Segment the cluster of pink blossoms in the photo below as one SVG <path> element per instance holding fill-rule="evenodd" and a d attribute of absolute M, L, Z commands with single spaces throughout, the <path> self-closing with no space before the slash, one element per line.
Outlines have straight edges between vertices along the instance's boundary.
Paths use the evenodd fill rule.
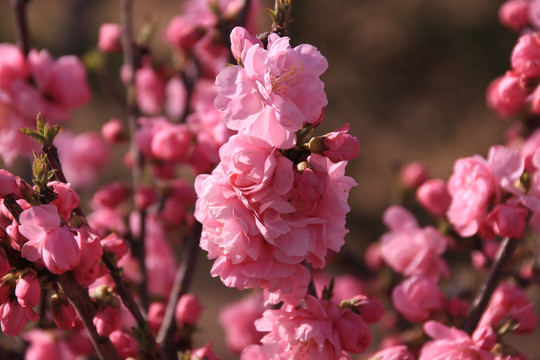
<path fill-rule="evenodd" d="M 310 277 L 304 262 L 310 263 L 316 268 L 324 267 L 328 250 L 338 251 L 344 242 L 345 228 L 345 215 L 349 210 L 347 203 L 348 192 L 355 182 L 344 174 L 346 161 L 333 162 L 320 151 L 311 153 L 308 144 L 296 144 L 296 134 L 302 127 L 318 125 L 327 100 L 319 75 L 327 68 L 327 62 L 313 46 L 303 44 L 293 49 L 289 44 L 289 38 L 270 34 L 267 49 L 243 28 L 236 28 L 231 34 L 232 50 L 241 65 L 226 67 L 216 79 L 219 91 L 216 101 L 217 108 L 224 112 L 226 125 L 239 132 L 220 148 L 220 162 L 211 175 L 199 175 L 195 185 L 198 197 L 195 216 L 203 225 L 201 245 L 215 261 L 211 274 L 219 276 L 226 285 L 240 289 L 259 287 L 266 290 L 269 302 L 276 303 L 283 301 L 296 306 L 305 296 Z M 341 135 L 357 145 L 357 140 L 343 131 Z"/>

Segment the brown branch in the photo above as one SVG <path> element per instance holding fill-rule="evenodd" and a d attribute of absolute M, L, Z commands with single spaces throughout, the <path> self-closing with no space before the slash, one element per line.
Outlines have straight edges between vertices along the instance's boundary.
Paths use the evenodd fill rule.
<path fill-rule="evenodd" d="M 186 240 L 181 258 L 181 262 L 176 274 L 175 281 L 168 302 L 167 308 L 164 316 L 164 320 L 157 336 L 157 341 L 162 344 L 165 355 L 168 359 L 177 359 L 177 350 L 174 341 L 174 335 L 176 331 L 175 310 L 178 302 L 181 296 L 188 292 L 191 284 L 195 267 L 198 247 L 202 229 L 202 225 L 196 221 L 190 235 Z"/>
<path fill-rule="evenodd" d="M 93 322 L 93 318 L 96 313 L 96 308 L 89 296 L 87 290 L 79 285 L 74 278 L 71 272 L 67 272 L 58 277 L 58 283 L 61 289 L 67 297 L 77 312 L 81 320 L 87 331 L 100 359 L 105 360 L 110 360 L 121 359 L 108 337 L 103 337 L 98 334 Z"/>
<path fill-rule="evenodd" d="M 489 273 L 481 287 L 479 292 L 473 303 L 471 310 L 465 320 L 464 329 L 468 334 L 472 334 L 476 327 L 490 300 L 493 293 L 499 284 L 503 277 L 505 269 L 507 266 L 517 248 L 519 240 L 516 239 L 504 238 L 496 256 L 494 263 Z"/>
<path fill-rule="evenodd" d="M 30 49 L 29 34 L 28 27 L 26 10 L 26 6 L 31 0 L 11 0 L 12 9 L 13 11 L 14 23 L 17 41 L 18 46 L 25 55 L 27 55 Z"/>

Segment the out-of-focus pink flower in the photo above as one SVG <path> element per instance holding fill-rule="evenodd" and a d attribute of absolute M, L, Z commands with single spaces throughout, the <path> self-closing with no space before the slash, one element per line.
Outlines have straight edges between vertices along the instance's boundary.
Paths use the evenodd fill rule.
<path fill-rule="evenodd" d="M 125 240 L 121 238 L 115 233 L 111 233 L 106 237 L 101 240 L 101 244 L 105 252 L 113 253 L 116 257 L 118 259 L 122 258 L 128 251 L 128 246 Z"/>
<path fill-rule="evenodd" d="M 444 309 L 446 302 L 445 298 L 436 283 L 429 279 L 421 276 L 412 276 L 395 287 L 392 293 L 392 300 L 395 308 L 408 320 L 414 322 L 424 322 L 430 318 L 432 311 L 440 311 Z"/>
<path fill-rule="evenodd" d="M 64 330 L 71 330 L 74 324 L 76 316 L 75 310 L 71 304 L 63 294 L 59 295 L 55 293 L 51 298 L 51 310 L 54 320 L 58 327 Z"/>
<path fill-rule="evenodd" d="M 49 204 L 45 205 L 35 206 L 22 212 L 19 219 L 21 224 L 19 228 L 20 233 L 30 240 L 23 245 L 21 255 L 25 258 L 31 261 L 36 261 L 42 259 L 46 267 L 55 274 L 61 274 L 68 270 L 72 269 L 79 264 L 81 256 L 81 252 L 78 244 L 72 232 L 66 228 L 60 225 L 60 220 L 58 216 L 57 209 L 54 205 Z"/>
<path fill-rule="evenodd" d="M 463 318 L 467 315 L 469 307 L 468 302 L 457 297 L 453 297 L 448 303 L 447 310 L 448 314 L 453 317 L 461 317 Z"/>
<path fill-rule="evenodd" d="M 140 351 L 135 340 L 134 341 L 133 337 L 120 330 L 115 330 L 109 335 L 109 339 L 110 339 L 119 355 L 123 360 L 129 357 L 134 358 L 140 353 Z"/>
<path fill-rule="evenodd" d="M 524 108 L 525 103 L 528 93 L 518 74 L 512 71 L 508 71 L 504 76 L 501 76 L 493 80 L 487 88 L 486 97 L 487 105 L 499 115 L 504 118 L 516 114 Z"/>
<path fill-rule="evenodd" d="M 181 296 L 176 306 L 175 313 L 175 317 L 176 321 L 179 326 L 193 326 L 198 320 L 203 309 L 203 308 L 197 296 L 193 294 L 188 293 Z"/>
<path fill-rule="evenodd" d="M 2 330 L 7 336 L 16 336 L 20 334 L 24 328 L 28 319 L 25 314 L 25 310 L 17 301 L 13 300 L 11 301 L 6 301 L 0 305 L 0 322 Z"/>
<path fill-rule="evenodd" d="M 137 103 L 142 112 L 149 115 L 156 115 L 161 112 L 161 109 L 164 102 L 165 94 L 165 84 L 163 78 L 154 70 L 150 64 L 144 64 L 143 66 L 135 71 L 135 84 L 137 92 Z"/>
<path fill-rule="evenodd" d="M 473 342 L 480 348 L 486 351 L 491 351 L 496 344 L 498 339 L 498 335 L 497 334 L 492 327 L 481 327 L 483 328 L 478 328 L 473 332 L 472 337 Z"/>
<path fill-rule="evenodd" d="M 415 360 L 414 355 L 409 352 L 406 346 L 402 345 L 396 345 L 398 346 L 393 346 L 382 350 L 378 352 L 371 356 L 368 360 Z"/>
<path fill-rule="evenodd" d="M 228 304 L 221 309 L 219 316 L 219 322 L 225 333 L 225 340 L 228 348 L 233 352 L 238 354 L 249 345 L 258 343 L 264 334 L 256 330 L 254 323 L 257 319 L 261 317 L 265 309 L 263 302 L 262 292 L 257 292 L 232 303 Z"/>
<path fill-rule="evenodd" d="M 221 358 L 215 355 L 213 351 L 212 350 L 212 343 L 209 343 L 204 346 L 200 348 L 194 349 L 191 352 L 191 360 L 197 360 L 201 359 L 208 360 L 221 360 Z"/>
<path fill-rule="evenodd" d="M 348 133 L 350 126 L 349 124 L 345 124 L 337 130 L 325 135 L 323 143 L 328 149 L 323 151 L 322 154 L 327 157 L 333 162 L 347 161 L 355 159 L 358 155 L 360 150 L 360 146 L 358 138 Z"/>
<path fill-rule="evenodd" d="M 126 138 L 124 131 L 124 125 L 121 119 L 113 118 L 103 125 L 101 129 L 101 134 L 105 141 L 111 144 L 116 144 L 120 142 Z"/>
<path fill-rule="evenodd" d="M 382 303 L 377 299 L 372 296 L 362 295 L 357 295 L 352 298 L 354 307 L 354 311 L 360 315 L 367 324 L 372 324 L 380 321 L 385 313 L 385 309 Z"/>
<path fill-rule="evenodd" d="M 91 94 L 86 75 L 86 71 L 83 64 L 76 56 L 70 55 L 53 60 L 47 50 L 42 50 L 38 52 L 35 50 L 31 50 L 28 55 L 28 59 L 33 76 L 36 81 L 41 92 L 50 97 L 57 103 L 68 108 L 77 108 L 83 106 L 90 100 Z"/>
<path fill-rule="evenodd" d="M 23 339 L 28 342 L 29 346 L 25 354 L 25 359 L 30 360 L 36 359 L 47 360 L 64 360 L 77 358 L 79 354 L 75 351 L 71 347 L 57 329 L 52 329 L 44 330 L 36 328 L 22 334 Z"/>
<path fill-rule="evenodd" d="M 120 321 L 121 315 L 120 306 L 117 307 L 111 304 L 100 308 L 94 317 L 93 322 L 99 335 L 101 336 L 108 337 L 113 331 L 117 329 Z"/>
<path fill-rule="evenodd" d="M 186 51 L 192 49 L 195 44 L 206 34 L 205 24 L 207 17 L 202 18 L 195 18 L 192 16 L 176 16 L 171 21 L 166 31 L 166 38 L 170 45 Z"/>
<path fill-rule="evenodd" d="M 224 112 L 226 125 L 231 129 L 260 138 L 277 147 L 287 149 L 293 147 L 296 140 L 295 133 L 304 122 L 311 123 L 317 121 L 322 109 L 328 104 L 323 84 L 319 77 L 327 68 L 328 63 L 315 47 L 304 44 L 291 49 L 288 37 L 280 37 L 272 33 L 268 39 L 267 50 L 258 44 L 252 45 L 241 59 L 244 66 L 230 66 L 222 70 L 215 80 L 219 90 L 215 102 L 217 109 Z"/>
<path fill-rule="evenodd" d="M 152 302 L 149 307 L 148 312 L 148 321 L 150 328 L 154 334 L 158 333 L 161 326 L 162 325 L 166 310 L 166 305 L 162 302 Z"/>
<path fill-rule="evenodd" d="M 400 171 L 400 179 L 404 186 L 408 188 L 415 189 L 423 183 L 429 178 L 429 174 L 427 169 L 424 163 L 417 161 L 408 163 L 403 166 Z"/>
<path fill-rule="evenodd" d="M 426 343 L 422 348 L 418 360 L 453 360 L 457 359 L 468 360 L 494 360 L 494 356 L 478 347 L 468 335 L 464 332 L 455 328 L 449 328 L 435 321 L 430 321 L 424 324 L 424 332 L 435 340 Z"/>
<path fill-rule="evenodd" d="M 39 281 L 34 273 L 28 272 L 18 280 L 15 289 L 15 295 L 20 305 L 26 308 L 32 308 L 36 306 L 39 302 L 41 293 L 41 286 Z"/>
<path fill-rule="evenodd" d="M 437 216 L 444 216 L 446 213 L 451 202 L 451 198 L 448 192 L 446 184 L 443 179 L 429 179 L 419 186 L 416 192 L 416 198 L 423 207 L 431 213 Z"/>
<path fill-rule="evenodd" d="M 538 33 L 532 33 L 521 36 L 514 48 L 512 53 L 511 60 L 512 67 L 521 75 L 527 77 L 535 77 L 540 75 L 540 66 L 537 61 L 540 56 L 540 38 Z"/>
<path fill-rule="evenodd" d="M 98 43 L 97 45 L 98 49 L 103 52 L 116 52 L 120 51 L 122 47 L 121 40 L 121 25 L 114 23 L 104 23 L 100 26 L 99 33 Z"/>
<path fill-rule="evenodd" d="M 503 3 L 500 7 L 498 13 L 499 20 L 501 24 L 510 29 L 514 31 L 518 31 L 525 27 L 529 24 L 529 4 L 532 2 L 529 0 L 508 0 Z"/>
<path fill-rule="evenodd" d="M 159 198 L 159 196 L 154 188 L 150 186 L 140 185 L 135 192 L 134 198 L 134 202 L 137 208 L 145 210 L 157 202 Z"/>
<path fill-rule="evenodd" d="M 4 249 L 2 248 L 0 248 L 0 278 L 7 274 L 7 273 L 10 269 L 10 264 L 6 253 Z"/>
<path fill-rule="evenodd" d="M 165 105 L 166 113 L 173 123 L 178 123 L 181 119 L 185 112 L 187 105 L 188 93 L 182 78 L 178 76 L 174 76 L 167 82 L 165 90 Z"/>
<path fill-rule="evenodd" d="M 126 200 L 130 196 L 130 191 L 127 185 L 119 181 L 115 182 L 101 186 L 95 193 L 92 199 L 93 203 L 97 205 L 112 208 L 116 207 Z"/>
<path fill-rule="evenodd" d="M 0 46 L 0 89 L 8 89 L 10 86 L 12 81 L 16 79 L 24 79 L 29 75 L 29 71 L 25 56 L 17 45 L 6 43 L 2 43 Z"/>
<path fill-rule="evenodd" d="M 484 219 L 486 215 L 488 205 L 497 191 L 497 180 L 493 174 L 487 161 L 477 155 L 473 157 L 458 159 L 454 165 L 454 172 L 448 182 L 448 190 L 452 198 L 447 214 L 448 219 L 460 236 L 466 237 L 474 235 L 478 230 L 481 223 Z"/>
<path fill-rule="evenodd" d="M 540 2 L 537 0 L 531 0 L 530 2 L 529 0 L 528 14 L 528 18 L 532 26 L 537 29 L 540 28 Z"/>
<path fill-rule="evenodd" d="M 478 328 L 490 326 L 496 328 L 503 320 L 507 318 L 516 322 L 518 326 L 514 332 L 518 334 L 533 332 L 539 319 L 534 311 L 534 307 L 523 290 L 519 286 L 506 284 L 502 283 L 493 294 L 487 308 L 482 316 L 478 325 Z"/>
<path fill-rule="evenodd" d="M 523 238 L 527 222 L 528 210 L 520 206 L 507 204 L 498 204 L 488 215 L 485 220 L 487 225 L 491 227 L 495 235 L 517 239 Z"/>
<path fill-rule="evenodd" d="M 415 222 L 410 213 L 404 208 L 397 206 L 393 206 L 384 213 L 385 223 L 391 224 L 395 230 L 384 234 L 381 238 L 380 251 L 383 259 L 394 271 L 408 275 L 422 275 L 433 280 L 438 280 L 441 274 L 448 274 L 448 267 L 445 261 L 440 256 L 446 251 L 447 240 L 438 230 L 432 227 L 419 228 L 414 226 Z"/>
<path fill-rule="evenodd" d="M 291 359 L 324 359 L 333 360 L 350 358 L 346 351 L 358 353 L 365 351 L 370 342 L 370 335 L 369 330 L 360 316 L 348 309 L 340 310 L 334 302 L 318 299 L 308 295 L 305 300 L 305 308 L 289 310 L 266 310 L 262 318 L 254 322 L 258 331 L 270 332 L 261 339 L 262 347 L 256 349 L 258 345 L 252 345 L 245 349 L 242 355 L 242 359 L 253 359 L 250 355 L 253 352 L 265 355 L 269 358 Z"/>
<path fill-rule="evenodd" d="M 0 168 L 0 198 L 2 199 L 8 195 L 12 195 L 17 198 L 21 197 L 21 193 L 18 184 L 18 178 L 10 173 L 9 171 Z"/>
<path fill-rule="evenodd" d="M 72 189 L 70 184 L 63 183 L 58 181 L 52 181 L 47 184 L 48 186 L 52 186 L 55 192 L 59 197 L 50 203 L 54 205 L 58 208 L 58 212 L 67 222 L 71 217 L 71 213 L 74 209 L 78 207 L 80 202 L 80 198 L 78 194 Z"/>
<path fill-rule="evenodd" d="M 176 161 L 180 162 L 184 160 L 189 151 L 192 138 L 192 134 L 191 133 L 185 124 L 164 124 L 156 129 L 151 142 L 151 153 L 156 158 L 168 161 Z"/>

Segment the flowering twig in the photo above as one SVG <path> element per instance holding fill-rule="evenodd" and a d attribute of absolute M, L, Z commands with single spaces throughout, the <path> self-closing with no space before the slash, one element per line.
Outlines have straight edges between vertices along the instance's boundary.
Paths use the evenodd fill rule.
<path fill-rule="evenodd" d="M 109 360 L 120 359 L 119 355 L 108 337 L 103 337 L 98 334 L 93 322 L 93 318 L 96 313 L 96 309 L 88 294 L 88 291 L 79 285 L 74 278 L 71 272 L 67 272 L 58 277 L 58 282 L 62 290 L 69 300 L 77 312 L 81 320 L 87 331 L 100 359 L 105 360 Z"/>
<path fill-rule="evenodd" d="M 176 350 L 174 342 L 174 334 L 176 330 L 175 313 L 176 305 L 182 295 L 188 292 L 192 280 L 195 267 L 200 236 L 201 236 L 202 226 L 199 222 L 195 222 L 191 234 L 187 237 L 182 254 L 180 266 L 177 271 L 174 284 L 172 288 L 163 322 L 157 337 L 158 343 L 163 343 L 163 350 L 167 358 L 171 358 L 176 359 Z"/>
<path fill-rule="evenodd" d="M 142 175 L 142 170 L 144 166 L 144 159 L 134 140 L 134 136 L 138 126 L 137 122 L 139 111 L 136 100 L 136 92 L 134 80 L 134 76 L 136 69 L 140 67 L 140 57 L 138 53 L 138 48 L 133 44 L 132 17 L 132 0 L 122 0 L 122 42 L 124 58 L 124 65 L 129 69 L 130 73 L 129 79 L 126 84 L 126 106 L 128 122 L 131 136 L 131 152 L 134 157 L 134 165 L 132 169 L 132 180 L 134 188 L 137 189 L 141 183 Z M 145 264 L 145 227 L 146 215 L 145 211 L 140 210 L 140 227 L 137 235 L 133 240 L 134 252 L 140 264 L 141 280 L 139 290 L 139 294 L 143 308 L 147 310 L 149 305 L 149 301 L 147 289 L 147 272 Z"/>
<path fill-rule="evenodd" d="M 11 0 L 11 3 L 14 15 L 14 22 L 17 40 L 17 43 L 22 52 L 27 55 L 30 49 L 29 36 L 27 21 L 26 6 L 31 0 Z"/>
<path fill-rule="evenodd" d="M 493 293 L 499 284 L 503 276 L 506 267 L 513 255 L 518 245 L 518 239 L 504 238 L 502 243 L 496 256 L 495 261 L 487 277 L 482 285 L 478 294 L 473 303 L 472 309 L 465 320 L 464 330 L 469 334 L 473 333 L 490 300 Z"/>

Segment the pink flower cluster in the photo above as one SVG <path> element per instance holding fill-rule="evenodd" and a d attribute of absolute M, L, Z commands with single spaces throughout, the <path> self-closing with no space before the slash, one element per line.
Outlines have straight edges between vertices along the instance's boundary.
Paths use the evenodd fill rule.
<path fill-rule="evenodd" d="M 91 93 L 86 78 L 86 71 L 79 59 L 74 56 L 64 56 L 54 61 L 46 50 L 39 51 L 31 50 L 27 57 L 16 45 L 2 43 L 0 48 L 0 151 L 3 160 L 9 164 L 19 155 L 30 156 L 33 150 L 37 149 L 36 144 L 29 138 L 19 132 L 18 128 L 33 127 L 37 114 L 41 113 L 45 120 L 53 123 L 70 120 L 69 111 L 82 106 L 90 100 Z"/>

